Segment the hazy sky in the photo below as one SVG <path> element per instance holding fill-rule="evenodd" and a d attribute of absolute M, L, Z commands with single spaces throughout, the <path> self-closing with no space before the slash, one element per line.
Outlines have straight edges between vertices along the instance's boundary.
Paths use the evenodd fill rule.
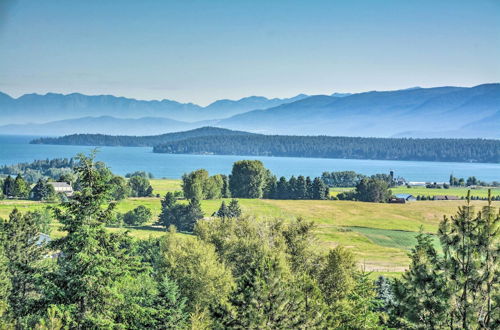
<path fill-rule="evenodd" d="M 269 97 L 288 97 L 299 93 L 316 94 L 396 89 L 418 86 L 460 85 L 467 86 L 500 81 L 500 0 L 301 0 L 256 0 L 206 1 L 112 0 L 44 0 L 18 1 L 0 0 L 0 90 L 15 96 L 25 93 L 59 92 L 64 93 L 109 94 L 146 99 L 171 99 L 205 104 L 220 98 L 236 99 L 250 95 L 261 95 Z"/>

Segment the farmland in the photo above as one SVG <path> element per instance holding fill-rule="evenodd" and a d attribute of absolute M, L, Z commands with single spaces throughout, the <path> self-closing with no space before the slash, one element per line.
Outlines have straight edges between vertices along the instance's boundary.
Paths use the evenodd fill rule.
<path fill-rule="evenodd" d="M 368 203 L 348 201 L 290 200 L 239 199 L 244 214 L 260 219 L 280 218 L 286 221 L 299 217 L 316 223 L 317 248 L 323 251 L 340 244 L 354 252 L 361 266 L 378 273 L 398 273 L 405 269 L 409 261 L 407 254 L 415 242 L 415 235 L 421 227 L 428 233 L 435 233 L 443 215 L 452 215 L 464 201 L 421 201 L 404 204 Z M 118 203 L 115 210 L 123 213 L 143 204 L 152 210 L 153 218 L 156 219 L 161 210 L 160 198 L 151 197 L 147 198 L 128 198 Z M 39 202 L 12 200 L 0 201 L 0 217 L 6 218 L 11 210 L 16 207 L 22 211 L 34 210 L 53 205 Z M 163 229 L 151 223 L 140 227 L 108 228 L 112 231 L 128 230 L 131 236 L 143 239 L 150 237 L 157 237 L 163 234 Z M 168 191 L 180 190 L 180 180 L 151 180 L 155 194 L 163 195 Z M 206 217 L 210 217 L 220 206 L 222 200 L 204 200 L 201 205 Z M 406 193 L 411 189 L 413 194 L 428 194 L 432 191 L 442 192 L 442 189 L 408 188 L 396 188 L 393 192 Z M 53 223 L 52 237 L 57 237 L 63 234 L 58 229 L 59 223 Z M 446 194 L 466 194 L 466 189 L 448 189 Z M 483 201 L 472 201 L 478 208 L 487 204 Z M 486 196 L 486 190 L 476 190 L 482 196 Z M 494 202 L 494 206 L 500 206 L 500 202 Z"/>

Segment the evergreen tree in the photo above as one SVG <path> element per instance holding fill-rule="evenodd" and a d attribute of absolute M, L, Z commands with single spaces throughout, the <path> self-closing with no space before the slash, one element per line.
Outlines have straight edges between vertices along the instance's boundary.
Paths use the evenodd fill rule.
<path fill-rule="evenodd" d="M 277 193 L 277 197 L 275 198 L 282 199 L 287 199 L 289 198 L 289 194 L 288 183 L 285 177 L 281 176 L 277 184 L 277 188 L 276 189 Z"/>
<path fill-rule="evenodd" d="M 229 177 L 226 175 L 221 175 L 223 180 L 222 193 L 222 197 L 225 198 L 230 198 L 231 196 L 230 188 L 229 183 Z"/>
<path fill-rule="evenodd" d="M 158 280 L 158 292 L 154 303 L 155 311 L 154 317 L 156 321 L 154 327 L 156 329 L 176 329 L 185 328 L 188 323 L 188 319 L 189 315 L 186 311 L 186 298 L 182 297 L 178 287 L 175 282 L 171 280 L 165 275 Z"/>
<path fill-rule="evenodd" d="M 5 196 L 6 197 L 14 197 L 15 195 L 14 179 L 13 179 L 9 174 L 3 182 L 3 193 Z"/>
<path fill-rule="evenodd" d="M 328 188 L 321 178 L 317 177 L 316 177 L 313 182 L 313 192 L 312 199 L 319 200 L 323 200 L 328 198 L 329 191 Z"/>
<path fill-rule="evenodd" d="M 201 207 L 200 201 L 196 199 L 192 199 L 187 206 L 185 215 L 182 222 L 181 227 L 178 229 L 182 230 L 192 232 L 197 221 L 201 219 L 203 219 L 204 215 L 202 210 Z"/>
<path fill-rule="evenodd" d="M 313 199 L 314 194 L 313 189 L 313 183 L 310 177 L 308 175 L 306 178 L 307 200 L 308 199 Z"/>
<path fill-rule="evenodd" d="M 32 189 L 30 194 L 30 198 L 33 200 L 38 201 L 51 201 L 55 199 L 56 195 L 55 191 L 53 186 L 49 184 L 44 180 L 40 178 L 37 183 Z"/>
<path fill-rule="evenodd" d="M 440 224 L 438 232 L 443 250 L 446 273 L 452 290 L 452 299 L 455 303 L 452 310 L 454 314 L 454 322 L 464 329 L 468 329 L 478 324 L 480 311 L 484 305 L 485 301 L 482 295 L 481 284 L 481 256 L 478 252 L 478 247 L 482 244 L 478 241 L 481 238 L 480 225 L 475 216 L 474 208 L 470 203 L 470 190 L 467 197 L 467 204 L 460 207 L 456 215 L 450 218 L 446 217 Z"/>
<path fill-rule="evenodd" d="M 30 189 L 29 184 L 25 181 L 21 175 L 22 174 L 18 174 L 16 177 L 12 190 L 12 195 L 19 198 L 28 198 Z"/>
<path fill-rule="evenodd" d="M 241 216 L 242 212 L 237 199 L 232 199 L 228 207 L 228 216 L 231 218 L 237 218 Z"/>
<path fill-rule="evenodd" d="M 9 294 L 11 290 L 11 284 L 10 275 L 8 267 L 9 265 L 8 263 L 9 261 L 6 255 L 5 248 L 5 240 L 8 238 L 5 236 L 4 223 L 0 217 L 0 328 L 7 328 L 7 319 L 9 303 Z"/>
<path fill-rule="evenodd" d="M 483 303 L 484 308 L 480 312 L 478 317 L 480 327 L 487 329 L 493 328 L 500 324 L 500 286 L 497 284 L 500 283 L 500 251 L 499 247 L 500 241 L 500 215 L 496 208 L 492 206 L 491 188 L 488 191 L 488 205 L 484 207 L 476 219 L 479 225 L 478 248 L 481 257 L 480 266 L 480 289 L 482 293 Z"/>
<path fill-rule="evenodd" d="M 221 218 L 225 218 L 228 217 L 229 213 L 228 207 L 226 205 L 225 201 L 222 201 L 221 205 L 217 212 L 216 211 L 216 216 Z"/>
<path fill-rule="evenodd" d="M 131 260 L 122 248 L 123 238 L 121 234 L 112 234 L 107 232 L 104 226 L 111 214 L 114 204 L 110 204 L 104 207 L 109 194 L 109 179 L 94 161 L 94 156 L 87 157 L 80 155 L 78 164 L 75 169 L 80 181 L 80 190 L 75 193 L 72 199 L 64 203 L 60 207 L 55 209 L 55 216 L 62 225 L 62 230 L 66 232 L 65 236 L 53 242 L 53 249 L 61 251 L 58 260 L 59 266 L 51 276 L 54 280 L 53 288 L 47 292 L 48 298 L 51 303 L 59 305 L 70 311 L 77 328 L 112 328 L 115 323 L 113 311 L 116 305 L 120 303 L 120 295 L 115 288 L 120 279 L 128 273 Z"/>
<path fill-rule="evenodd" d="M 175 224 L 176 222 L 174 208 L 175 208 L 177 199 L 176 198 L 172 192 L 167 192 L 164 198 L 161 202 L 162 209 L 160 214 L 158 224 L 165 226 L 167 229 L 170 225 L 174 225 L 179 226 Z"/>
<path fill-rule="evenodd" d="M 292 200 L 298 199 L 297 183 L 297 179 L 292 175 L 289 180 L 287 185 L 288 189 L 288 190 L 287 194 L 289 199 L 294 199 Z"/>
<path fill-rule="evenodd" d="M 450 291 L 449 293 L 445 274 L 441 268 L 441 261 L 433 245 L 431 236 L 423 233 L 421 228 L 420 233 L 416 236 L 417 244 L 411 251 L 411 262 L 410 266 L 401 279 L 402 283 L 396 283 L 400 288 L 396 292 L 396 299 L 401 302 L 397 313 L 401 315 L 418 329 L 433 329 L 445 327 L 448 323 L 450 310 L 449 303 Z"/>
<path fill-rule="evenodd" d="M 305 176 L 299 175 L 301 176 L 298 176 L 296 184 L 296 189 L 297 198 L 300 199 L 307 199 L 307 188 L 306 181 L 304 177 Z"/>
<path fill-rule="evenodd" d="M 26 318 L 31 314 L 36 312 L 38 303 L 41 298 L 41 292 L 40 287 L 37 281 L 37 276 L 43 273 L 42 262 L 46 251 L 43 246 L 38 243 L 40 235 L 40 231 L 36 219 L 32 213 L 22 214 L 18 209 L 14 209 L 11 213 L 8 221 L 2 226 L 4 231 L 0 235 L 3 245 L 5 255 L 8 261 L 8 275 L 11 287 L 8 295 L 9 309 L 11 317 L 15 322 L 16 328 L 25 327 Z"/>
<path fill-rule="evenodd" d="M 276 198 L 277 190 L 277 179 L 275 175 L 273 175 L 268 171 L 269 172 L 267 176 L 268 178 L 265 186 L 264 191 L 263 197 L 267 199 L 272 199 Z"/>

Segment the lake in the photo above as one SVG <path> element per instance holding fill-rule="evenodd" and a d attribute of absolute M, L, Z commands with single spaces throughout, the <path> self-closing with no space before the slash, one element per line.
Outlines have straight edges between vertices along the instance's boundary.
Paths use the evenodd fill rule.
<path fill-rule="evenodd" d="M 392 169 L 396 176 L 401 176 L 410 181 L 448 181 L 450 174 L 459 177 L 475 176 L 481 180 L 489 182 L 494 181 L 500 181 L 500 164 L 404 161 L 337 159 L 278 157 L 232 156 L 204 155 L 158 154 L 152 152 L 152 148 L 146 147 L 99 147 L 97 159 L 103 161 L 117 174 L 123 175 L 138 170 L 150 172 L 157 178 L 179 178 L 185 173 L 201 168 L 205 168 L 212 174 L 220 173 L 229 175 L 233 163 L 238 160 L 247 159 L 259 159 L 277 176 L 301 175 L 314 177 L 319 176 L 325 171 L 336 171 L 351 170 L 367 175 L 378 173 L 387 173 Z M 23 162 L 30 162 L 37 159 L 68 158 L 72 157 L 79 153 L 89 153 L 93 147 L 83 146 L 33 145 L 28 143 L 34 136 L 0 136 L 0 165 L 8 165 Z"/>

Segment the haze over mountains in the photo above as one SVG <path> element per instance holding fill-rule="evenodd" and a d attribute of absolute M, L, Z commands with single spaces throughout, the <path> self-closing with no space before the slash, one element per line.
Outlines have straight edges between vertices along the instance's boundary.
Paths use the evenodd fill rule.
<path fill-rule="evenodd" d="M 49 94 L 43 95 L 30 94 L 14 99 L 5 94 L 0 94 L 0 129 L 0 134 L 60 135 L 76 133 L 98 133 L 126 135 L 152 135 L 202 127 L 207 125 L 252 132 L 271 134 L 392 137 L 401 137 L 500 138 L 500 83 L 469 87 L 451 87 L 419 88 L 391 91 L 308 96 L 302 94 L 289 99 L 270 99 L 253 96 L 236 101 L 221 100 L 204 107 L 189 103 L 184 104 L 169 100 L 157 101 L 143 101 L 111 96 L 97 96 Z M 36 124 L 18 124 L 28 121 Z"/>

